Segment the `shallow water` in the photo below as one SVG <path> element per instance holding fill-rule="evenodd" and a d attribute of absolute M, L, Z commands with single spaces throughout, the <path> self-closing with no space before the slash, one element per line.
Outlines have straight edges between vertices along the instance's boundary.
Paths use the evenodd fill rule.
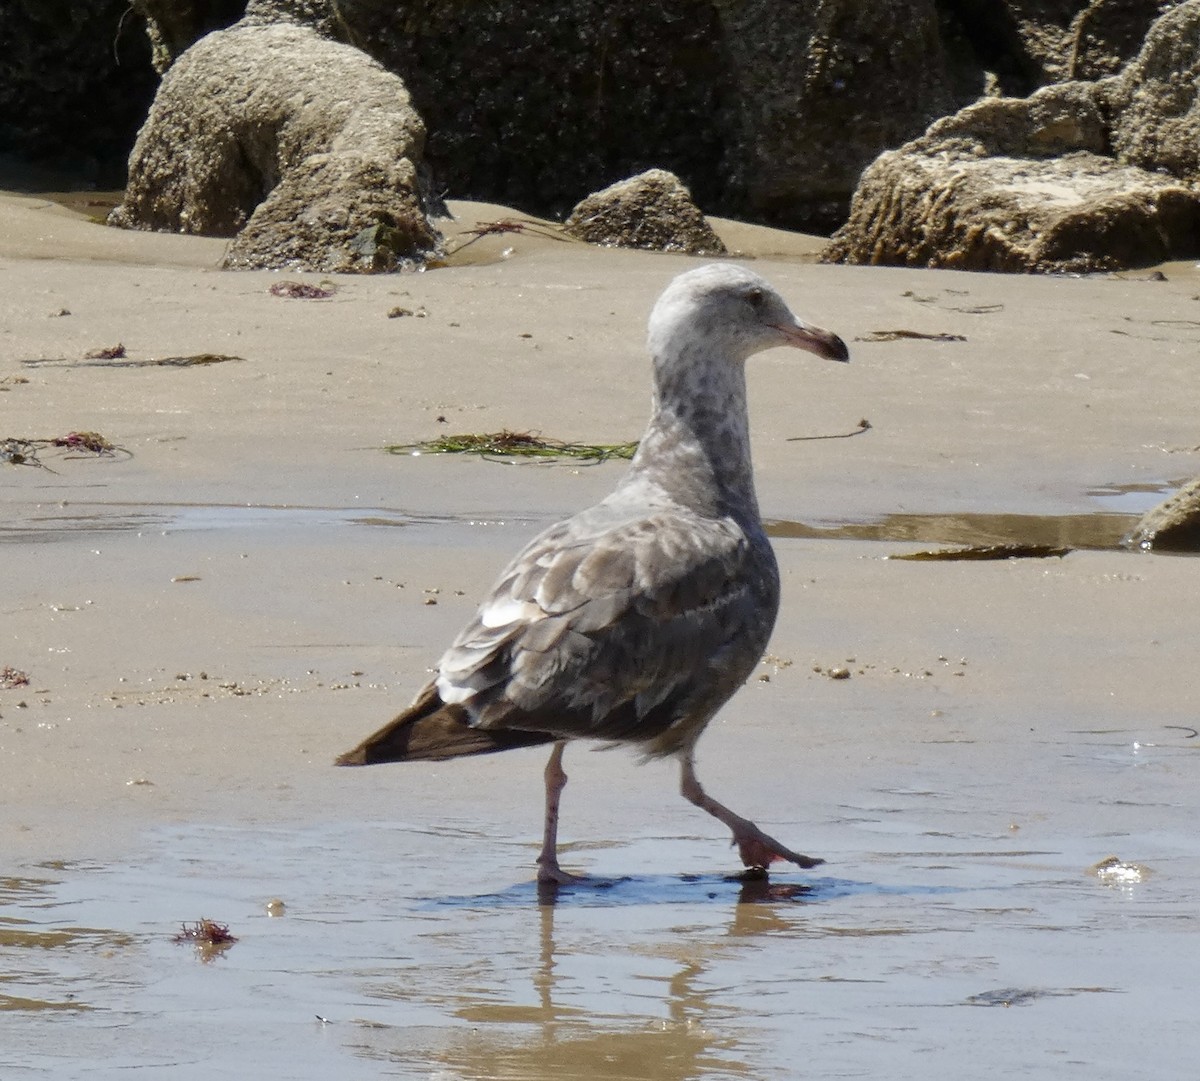
<path fill-rule="evenodd" d="M 878 806 L 858 808 L 860 838 L 882 841 L 856 858 L 857 874 L 777 875 L 774 883 L 741 885 L 711 873 L 677 878 L 650 869 L 688 861 L 691 843 L 640 838 L 608 846 L 600 863 L 626 868 L 622 877 L 540 899 L 532 882 L 475 892 L 470 878 L 492 878 L 521 845 L 452 825 L 418 835 L 403 829 L 337 822 L 296 829 L 180 826 L 151 833 L 139 858 L 123 865 L 57 864 L 27 869 L 1 883 L 0 1073 L 5 1077 L 270 1076 L 275 1078 L 378 1077 L 457 1079 L 835 1077 L 929 1078 L 970 1075 L 969 1063 L 992 1062 L 1030 1077 L 1192 1076 L 1185 1047 L 1194 1047 L 1195 867 L 1165 855 L 1178 841 L 1165 833 L 1139 842 L 1163 852 L 1143 882 L 1113 888 L 1087 872 L 1081 837 L 1045 850 L 947 832 L 922 837 L 912 817 L 885 819 L 927 801 L 918 793 L 878 793 Z M 203 916 L 229 923 L 238 941 L 213 956 L 172 940 L 180 922 Z M 471 877 L 413 856 L 426 844 L 473 847 Z M 272 919 L 264 906 L 275 895 L 287 901 L 287 914 Z"/>
<path fill-rule="evenodd" d="M 541 897 L 529 874 L 535 852 L 537 763 L 529 756 L 462 765 L 462 773 L 318 770 L 251 794 L 228 792 L 231 809 L 205 821 L 171 821 L 172 777 L 165 766 L 130 798 L 160 799 L 157 824 L 118 860 L 8 864 L 0 881 L 0 1079 L 268 1077 L 285 1081 L 372 1078 L 517 1081 L 784 1078 L 952 1079 L 997 1073 L 1035 1079 L 1192 1078 L 1200 1041 L 1194 1019 L 1200 868 L 1193 823 L 1200 740 L 1174 716 L 1025 715 L 1020 704 L 975 697 L 962 707 L 932 679 L 919 685 L 947 718 L 903 703 L 912 686 L 855 678 L 805 685 L 805 700 L 837 717 L 837 726 L 781 743 L 787 712 L 741 730 L 736 747 L 757 818 L 780 837 L 830 860 L 810 874 L 776 872 L 770 884 L 728 882 L 729 850 L 697 816 L 621 755 L 591 756 L 568 791 L 565 864 L 592 872 L 599 882 Z M 81 504 L 30 510 L 8 522 L 8 541 L 75 543 L 82 552 L 100 530 L 134 550 L 112 564 L 144 575 L 159 550 L 226 538 L 285 562 L 295 554 L 277 538 L 417 536 L 466 546 L 510 523 L 528 533 L 530 520 L 421 517 L 387 509 Z M 836 540 L 839 529 L 876 529 L 878 540 L 991 544 L 996 529 L 1030 539 L 1028 515 L 908 516 L 859 525 L 810 524 L 814 536 Z M 182 924 L 205 917 L 227 924 L 239 941 L 212 955 L 173 941 Z M 244 714 L 287 740 L 296 707 L 283 697 Z M 1088 869 L 1111 853 L 1147 868 L 1140 880 L 1103 879 Z M 1097 514 L 1036 519 L 1039 528 L 1084 530 L 1083 519 L 1116 519 L 1097 495 Z M 790 764 L 818 754 L 816 777 Z M 284 916 L 267 915 L 273 897 L 286 902 Z M 831 698 L 850 685 L 856 699 Z"/>
<path fill-rule="evenodd" d="M 92 533 L 126 532 L 171 534 L 215 530 L 261 533 L 266 530 L 291 533 L 341 527 L 488 527 L 521 526 L 534 521 L 527 516 L 507 514 L 489 517 L 420 514 L 394 508 L 192 503 L 148 504 L 78 502 L 41 506 L 0 526 L 0 542 L 50 542 Z M 980 545 L 1005 544 L 1044 545 L 1097 549 L 1116 548 L 1137 522 L 1139 514 L 1160 501 L 1167 486 L 1145 485 L 1132 489 L 1095 489 L 1089 494 L 1098 507 L 1094 512 L 1051 515 L 994 512 L 926 513 L 895 513 L 863 521 L 840 522 L 767 520 L 767 530 L 771 536 Z"/>

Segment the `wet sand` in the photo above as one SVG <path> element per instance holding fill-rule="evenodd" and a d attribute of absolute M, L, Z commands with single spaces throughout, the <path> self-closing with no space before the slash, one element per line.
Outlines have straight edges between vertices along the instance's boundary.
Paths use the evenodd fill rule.
<path fill-rule="evenodd" d="M 38 466 L 0 464 L 0 664 L 29 673 L 30 685 L 0 691 L 4 876 L 0 881 L 0 1075 L 7 1077 L 212 1076 L 462 1078 L 958 1077 L 1003 1071 L 1036 1078 L 1191 1077 L 1199 1044 L 1192 1016 L 1200 858 L 1196 827 L 1199 610 L 1195 559 L 1125 553 L 1113 539 L 1167 485 L 1198 474 L 1200 276 L 1192 266 L 1085 281 L 817 266 L 811 239 L 722 225 L 802 314 L 844 335 L 854 358 L 848 368 L 777 350 L 750 362 L 756 469 L 784 575 L 784 606 L 768 659 L 700 742 L 699 771 L 712 792 L 787 842 L 830 861 L 814 873 L 775 872 L 768 892 L 725 881 L 736 863 L 719 826 L 679 799 L 673 765 L 571 749 L 563 814 L 564 864 L 606 880 L 541 905 L 531 878 L 539 835 L 541 751 L 430 766 L 335 770 L 330 760 L 405 704 L 507 556 L 536 529 L 602 495 L 624 467 L 387 454 L 381 448 L 455 431 L 531 430 L 562 439 L 611 443 L 637 438 L 647 413 L 644 319 L 663 284 L 695 261 L 507 234 L 479 239 L 449 269 L 378 279 L 218 271 L 222 241 L 113 232 L 48 199 L 0 197 L 0 440 L 96 430 L 129 453 L 99 458 L 46 449 Z M 926 548 L 1000 540 L 1078 547 L 1062 559 L 916 563 L 886 558 Z M 206 964 L 171 936 L 202 916 L 228 923 L 239 941 Z M 122 343 L 128 362 L 211 352 L 242 358 L 194 368 L 82 361 L 85 352 Z M 279 279 L 334 282 L 330 300 L 285 300 L 266 291 Z M 856 341 L 893 330 L 963 336 L 966 341 Z M 1112 853 L 1147 871 L 1105 878 L 1088 869 Z M 455 204 L 460 230 L 513 212 Z"/>

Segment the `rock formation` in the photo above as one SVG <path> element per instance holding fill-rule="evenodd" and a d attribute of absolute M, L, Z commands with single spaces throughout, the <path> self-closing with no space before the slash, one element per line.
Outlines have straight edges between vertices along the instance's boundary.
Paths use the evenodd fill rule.
<path fill-rule="evenodd" d="M 1200 0 L 1189 0 L 1165 14 L 1152 28 L 1138 56 L 1114 79 L 1103 85 L 1108 97 L 1108 109 L 1113 117 L 1111 136 L 1113 150 L 1119 161 L 1149 169 L 1160 169 L 1195 183 L 1200 180 Z"/>
<path fill-rule="evenodd" d="M 1047 88 L 1026 99 L 988 99 L 934 124 L 924 136 L 878 158 L 863 175 L 846 224 L 835 233 L 822 257 L 827 261 L 1002 271 L 1094 271 L 1149 264 L 1195 252 L 1200 238 L 1200 191 L 1179 179 L 1118 162 L 1103 153 L 1108 138 L 1093 84 L 1072 83 Z"/>
<path fill-rule="evenodd" d="M 856 218 L 925 212 L 914 186 L 947 183 L 924 241 L 906 224 L 892 247 L 859 225 L 839 238 L 844 257 L 1049 269 L 1100 267 L 1182 250 L 1177 229 L 1188 222 L 1184 189 L 1195 186 L 1199 139 L 1195 105 L 1197 0 L 821 0 L 803 5 L 784 0 L 570 0 L 470 3 L 460 0 L 126 0 L 82 0 L 74 6 L 15 0 L 0 9 L 0 75 L 0 152 L 63 156 L 120 129 L 143 98 L 123 91 L 132 64 L 123 56 L 143 25 L 153 45 L 155 69 L 166 74 L 213 30 L 302 26 L 328 42 L 356 45 L 402 79 L 431 134 L 423 157 L 440 191 L 512 205 L 543 215 L 564 215 L 582 194 L 657 165 L 687 178 L 699 204 L 714 213 L 823 233 L 845 222 L 859 177 L 869 167 Z M 392 243 L 427 243 L 407 213 L 374 205 L 346 213 L 356 226 L 355 262 L 388 265 Z M 1051 99 L 1030 97 L 1050 84 L 1070 86 L 1077 80 L 1098 80 L 1073 93 L 1087 125 L 1098 115 L 1102 139 L 1059 137 L 1060 152 L 1036 144 L 1047 131 L 1037 115 Z M 376 160 L 373 176 L 352 173 L 345 158 L 307 181 L 340 185 L 319 213 L 328 221 L 351 203 L 344 190 L 361 182 L 409 183 Z M 254 211 L 241 189 L 263 199 L 270 169 L 254 180 L 235 159 L 228 169 L 242 221 Z M 1006 231 L 1015 239 L 927 258 L 923 248 Z M 250 77 L 297 87 L 281 69 L 266 62 L 232 72 L 250 96 Z M 1113 171 L 1113 165 L 1173 176 L 1164 183 Z M 907 160 L 872 166 L 877 155 L 903 145 Z M 1061 258 L 1070 236 L 1084 237 L 1084 256 Z M 1005 158 L 991 182 L 980 159 Z M 1001 107 L 956 111 L 996 98 L 1014 99 Z M 122 51 L 121 71 L 107 59 L 114 38 Z M 261 158 L 258 135 L 237 135 Z M 251 96 L 270 110 L 271 87 Z M 74 93 L 93 85 L 95 106 Z M 1096 221 L 1082 221 L 1097 199 Z"/>
<path fill-rule="evenodd" d="M 858 175 L 880 150 L 918 134 L 933 119 L 978 94 L 955 95 L 947 73 L 935 0 L 830 0 L 804 5 L 781 0 L 743 0 L 735 4 L 702 0 L 545 0 L 541 3 L 439 3 L 387 0 L 335 0 L 340 21 L 352 41 L 402 76 L 431 132 L 426 156 L 440 183 L 460 197 L 499 201 L 549 215 L 566 213 L 584 193 L 656 165 L 686 177 L 699 204 L 710 210 L 797 228 L 826 229 L 842 220 Z"/>
<path fill-rule="evenodd" d="M 1094 83 L 1070 82 L 1041 89 L 1027 98 L 983 100 L 933 124 L 923 136 L 881 156 L 864 172 L 846 223 L 836 232 L 824 254 L 826 260 L 982 270 L 1095 271 L 1148 264 L 1200 254 L 1200 0 L 1186 0 L 1156 22 L 1138 56 L 1117 76 Z"/>
<path fill-rule="evenodd" d="M 617 183 L 587 197 L 578 204 L 564 223 L 564 231 L 580 240 L 604 246 L 711 255 L 726 254 L 726 248 L 694 203 L 688 190 L 675 175 L 664 170 L 654 169 Z"/>
<path fill-rule="evenodd" d="M 169 68 L 130 159 L 129 182 L 124 202 L 111 215 L 113 225 L 233 237 L 225 262 L 230 267 L 294 267 L 325 271 L 386 270 L 436 249 L 438 238 L 427 219 L 417 176 L 425 131 L 400 80 L 353 47 L 326 38 L 308 25 L 247 19 L 231 28 L 204 36 Z"/>

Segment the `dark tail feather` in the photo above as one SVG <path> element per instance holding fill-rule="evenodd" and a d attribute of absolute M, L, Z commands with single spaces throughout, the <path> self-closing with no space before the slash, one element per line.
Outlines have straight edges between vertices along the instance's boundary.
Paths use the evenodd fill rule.
<path fill-rule="evenodd" d="M 355 766 L 410 760 L 440 760 L 464 756 L 492 753 L 514 748 L 555 742 L 556 737 L 546 733 L 513 731 L 491 731 L 473 728 L 467 723 L 466 712 L 460 706 L 443 704 L 434 686 L 430 685 L 412 706 L 354 748 L 336 759 L 336 765 Z"/>

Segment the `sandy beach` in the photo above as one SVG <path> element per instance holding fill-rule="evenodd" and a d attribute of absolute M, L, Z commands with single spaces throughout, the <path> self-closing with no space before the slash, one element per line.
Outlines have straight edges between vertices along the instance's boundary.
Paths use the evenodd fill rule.
<path fill-rule="evenodd" d="M 385 450 L 453 432 L 525 431 L 590 444 L 636 440 L 648 414 L 645 318 L 662 287 L 696 259 L 595 248 L 521 232 L 481 237 L 443 269 L 371 278 L 219 271 L 224 241 L 110 230 L 48 196 L 0 195 L 0 442 L 99 432 L 118 449 L 106 454 L 43 446 L 33 463 L 0 462 L 0 664 L 29 679 L 0 691 L 4 874 L 0 881 L 0 1075 L 6 1078 L 211 1077 L 458 1079 L 872 1077 L 1191 1078 L 1200 1044 L 1193 1015 L 1200 852 L 1193 815 L 1200 772 L 1197 560 L 1122 551 L 1118 537 L 1171 487 L 1200 473 L 1200 270 L 1189 264 L 1094 278 L 1026 277 L 817 265 L 818 240 L 718 220 L 718 231 L 804 315 L 847 340 L 849 367 L 777 350 L 752 359 L 749 375 L 759 497 L 783 570 L 784 601 L 769 656 L 700 742 L 699 770 L 710 790 L 785 842 L 829 861 L 812 873 L 778 871 L 758 894 L 724 878 L 737 867 L 722 828 L 679 798 L 675 765 L 569 748 L 561 835 L 565 865 L 608 880 L 539 906 L 531 865 L 540 839 L 541 750 L 435 765 L 334 770 L 332 760 L 407 703 L 501 565 L 535 531 L 606 493 L 624 464 L 510 462 Z M 986 561 L 893 559 L 914 552 L 1003 542 L 1069 547 L 1066 556 Z M 171 936 L 201 916 L 227 923 L 239 941 L 206 964 Z M 451 236 L 519 213 L 452 202 Z M 330 287 L 328 299 L 281 298 L 268 288 L 285 279 Z M 204 354 L 233 358 L 209 364 L 148 363 Z M 1113 854 L 1126 862 L 1113 874 L 1091 870 Z"/>

